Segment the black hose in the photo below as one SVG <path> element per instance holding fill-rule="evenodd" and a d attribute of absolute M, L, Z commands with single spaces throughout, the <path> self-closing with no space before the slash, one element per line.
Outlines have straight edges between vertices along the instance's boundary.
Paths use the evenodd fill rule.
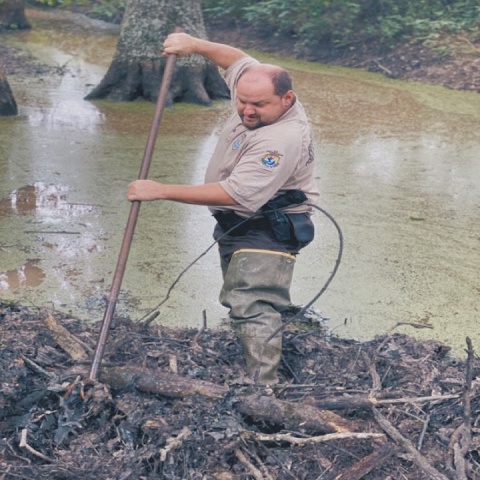
<path fill-rule="evenodd" d="M 283 323 L 281 326 L 264 341 L 260 355 L 260 362 L 266 345 L 266 344 L 287 327 L 291 323 L 305 313 L 318 299 L 326 290 L 336 274 L 342 259 L 343 251 L 343 235 L 340 227 L 332 215 L 325 210 L 313 204 L 305 204 L 318 210 L 322 213 L 332 222 L 336 229 L 339 237 L 339 249 L 335 265 L 329 277 L 318 293 L 299 311 L 291 318 Z M 151 314 L 162 306 L 170 297 L 171 293 L 179 281 L 186 272 L 215 246 L 219 240 L 255 216 L 254 214 L 225 232 L 212 244 L 202 253 L 196 258 L 181 272 L 170 286 L 163 300 L 137 321 L 141 322 L 147 318 L 143 324 L 143 328 L 147 326 L 158 316 Z M 255 383 L 258 379 L 258 368 L 254 377 Z M 272 210 L 272 211 L 283 210 L 283 208 Z"/>

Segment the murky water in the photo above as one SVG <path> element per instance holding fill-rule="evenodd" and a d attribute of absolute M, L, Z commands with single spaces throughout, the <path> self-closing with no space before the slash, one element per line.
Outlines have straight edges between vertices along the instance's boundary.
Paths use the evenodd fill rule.
<path fill-rule="evenodd" d="M 431 86 L 389 80 L 374 74 L 261 55 L 264 60 L 285 65 L 293 72 L 297 91 L 314 124 L 318 160 L 317 179 L 322 195 L 319 205 L 328 210 L 341 225 L 346 243 L 339 274 L 315 306 L 335 333 L 365 340 L 392 328 L 398 322 L 427 323 L 435 328 L 422 331 L 403 326 L 396 330 L 449 343 L 460 354 L 468 334 L 479 349 L 480 333 L 476 326 L 479 313 L 480 180 L 480 95 Z M 34 30 L 0 36 L 0 41 L 20 46 L 45 62 L 66 70 L 66 74 L 25 78 L 13 76 L 9 79 L 20 109 L 20 117 L 0 119 L 0 297 L 70 312 L 87 321 L 103 318 L 104 297 L 108 294 L 130 206 L 125 198 L 126 185 L 137 177 L 155 106 L 146 102 L 119 103 L 83 101 L 83 97 L 100 81 L 114 53 L 117 30 L 67 13 L 48 14 L 28 11 Z M 212 219 L 204 207 L 155 202 L 142 205 L 117 310 L 139 319 L 160 303 L 179 274 L 211 245 Z M 200 183 L 227 108 L 225 102 L 206 108 L 179 104 L 164 114 L 149 178 L 172 183 Z M 217 325 L 226 313 L 216 300 L 222 282 L 214 247 L 183 276 L 160 311 L 163 324 L 198 326 L 202 321 L 202 311 L 206 309 L 209 325 Z M 320 290 L 333 267 L 338 249 L 338 239 L 332 224 L 319 213 L 315 219 L 318 237 L 299 257 L 292 297 L 298 304 L 307 302 Z"/>

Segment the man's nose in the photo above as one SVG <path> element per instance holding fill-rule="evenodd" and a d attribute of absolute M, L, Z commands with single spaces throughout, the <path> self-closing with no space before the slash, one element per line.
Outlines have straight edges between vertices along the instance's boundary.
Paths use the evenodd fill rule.
<path fill-rule="evenodd" d="M 247 116 L 255 115 L 256 113 L 255 108 L 251 106 L 247 105 L 245 105 L 244 109 L 243 114 Z"/>

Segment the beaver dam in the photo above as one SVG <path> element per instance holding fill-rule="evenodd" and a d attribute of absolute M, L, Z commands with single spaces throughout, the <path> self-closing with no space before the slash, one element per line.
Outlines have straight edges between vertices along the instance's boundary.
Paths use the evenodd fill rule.
<path fill-rule="evenodd" d="M 306 318 L 292 324 L 284 334 L 284 352 L 280 371 L 282 383 L 271 388 L 251 385 L 242 377 L 243 361 L 234 333 L 228 330 L 169 328 L 117 318 L 109 340 L 97 383 L 87 380 L 100 325 L 88 325 L 54 312 L 4 304 L 0 308 L 0 479 L 9 479 L 223 479 L 411 480 L 432 479 L 480 479 L 479 391 L 476 379 L 480 364 L 467 337 L 465 361 L 450 357 L 448 347 L 435 341 L 418 341 L 394 331 L 364 343 L 327 336 L 320 324 Z"/>

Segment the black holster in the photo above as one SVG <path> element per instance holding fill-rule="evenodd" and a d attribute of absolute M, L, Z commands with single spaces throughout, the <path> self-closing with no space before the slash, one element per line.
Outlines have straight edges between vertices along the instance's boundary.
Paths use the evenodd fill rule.
<path fill-rule="evenodd" d="M 261 207 L 261 211 L 267 220 L 272 230 L 274 237 L 281 242 L 286 242 L 291 240 L 294 235 L 293 227 L 288 214 L 284 213 L 281 209 L 294 205 L 302 203 L 306 201 L 307 197 L 303 191 L 299 190 L 290 190 L 285 193 L 275 198 L 268 201 L 265 205 Z"/>
<path fill-rule="evenodd" d="M 231 236 L 240 236 L 244 235 L 253 229 L 258 229 L 269 230 L 277 241 L 285 243 L 288 242 L 296 243 L 300 246 L 306 245 L 313 239 L 314 229 L 308 214 L 304 213 L 300 214 L 292 214 L 284 213 L 282 209 L 293 205 L 297 205 L 306 201 L 307 197 L 303 191 L 299 190 L 290 190 L 285 193 L 267 202 L 260 210 L 263 217 L 255 219 L 247 219 L 237 215 L 234 211 L 230 210 L 218 212 L 213 215 L 221 228 Z"/>

